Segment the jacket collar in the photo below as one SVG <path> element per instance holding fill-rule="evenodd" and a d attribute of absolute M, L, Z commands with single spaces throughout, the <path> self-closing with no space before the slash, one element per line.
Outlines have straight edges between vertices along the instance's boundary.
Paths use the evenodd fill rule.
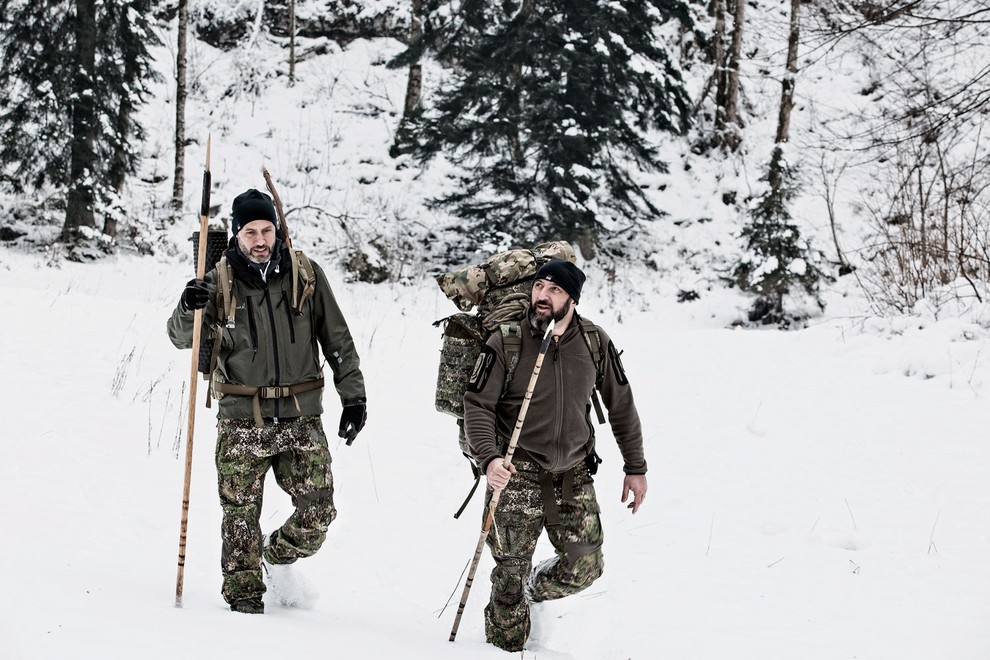
<path fill-rule="evenodd" d="M 272 257 L 267 264 L 256 264 L 248 259 L 242 252 L 237 243 L 236 237 L 232 237 L 225 254 L 233 272 L 234 277 L 246 283 L 259 288 L 267 287 L 267 282 L 281 274 L 281 265 L 288 262 L 287 249 L 281 239 L 276 238 L 272 252 Z M 264 269 L 267 276 L 261 275 Z"/>

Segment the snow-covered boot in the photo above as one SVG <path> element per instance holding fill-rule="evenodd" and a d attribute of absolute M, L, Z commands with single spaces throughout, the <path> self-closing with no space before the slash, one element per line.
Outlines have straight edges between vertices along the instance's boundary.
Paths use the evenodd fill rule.
<path fill-rule="evenodd" d="M 311 609 L 319 597 L 318 589 L 292 564 L 278 564 L 270 562 L 267 551 L 270 536 L 266 536 L 263 543 L 262 560 L 262 565 L 264 576 L 272 601 L 277 605 L 302 609 Z"/>

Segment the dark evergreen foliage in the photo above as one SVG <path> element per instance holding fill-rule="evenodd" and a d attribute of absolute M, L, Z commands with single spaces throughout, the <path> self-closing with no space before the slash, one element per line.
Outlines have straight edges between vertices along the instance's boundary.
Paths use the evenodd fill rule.
<path fill-rule="evenodd" d="M 457 3 L 429 0 L 424 3 L 424 35 L 396 64 L 407 62 L 427 52 L 452 67 L 451 81 L 436 94 L 417 122 L 414 154 L 423 161 L 441 154 L 467 171 L 459 192 L 434 200 L 465 220 L 465 233 L 477 242 L 530 243 L 550 238 L 565 238 L 589 247 L 605 232 L 609 216 L 651 220 L 662 215 L 638 186 L 633 169 L 664 172 L 665 166 L 645 134 L 650 130 L 684 132 L 690 110 L 681 75 L 657 34 L 662 23 L 673 18 L 690 22 L 685 4 L 663 0 L 616 0 L 608 2 L 557 0 L 492 3 L 474 0 Z"/>
<path fill-rule="evenodd" d="M 151 69 L 152 61 L 148 48 L 159 43 L 149 21 L 154 4 L 153 0 L 129 0 L 102 4 L 105 12 L 98 16 L 99 33 L 109 38 L 103 47 L 96 71 L 98 104 L 112 129 L 101 146 L 100 156 L 108 165 L 108 182 L 113 190 L 119 191 L 127 175 L 135 172 L 138 156 L 135 145 L 139 145 L 145 138 L 144 128 L 134 120 L 138 107 L 146 101 L 150 92 L 148 85 L 158 74 Z"/>
<path fill-rule="evenodd" d="M 768 176 L 764 179 L 769 184 L 763 195 L 753 201 L 748 221 L 740 233 L 745 244 L 743 256 L 732 272 L 732 282 L 744 290 L 757 296 L 749 314 L 749 321 L 765 324 L 789 325 L 791 319 L 784 312 L 783 297 L 798 288 L 814 298 L 820 308 L 825 308 L 818 295 L 821 282 L 833 279 L 818 267 L 824 257 L 820 253 L 813 251 L 801 235 L 790 214 L 789 206 L 797 191 L 794 181 L 794 174 L 784 157 L 783 149 L 778 145 L 772 155 Z"/>
<path fill-rule="evenodd" d="M 65 46 L 72 43 L 71 2 L 40 0 L 36 2 L 12 2 L 6 4 L 0 35 L 0 86 L 5 91 L 0 97 L 0 177 L 16 191 L 40 187 L 48 183 L 66 184 L 68 176 L 70 126 L 67 105 L 71 90 L 72 49 Z"/>
<path fill-rule="evenodd" d="M 77 184 L 91 190 L 95 203 L 105 208 L 121 189 L 128 174 L 134 173 L 143 130 L 134 120 L 135 110 L 148 94 L 147 85 L 154 75 L 148 48 L 158 42 L 148 23 L 153 4 L 151 0 L 110 0 L 96 4 L 92 71 L 80 65 L 78 22 L 75 3 L 64 0 L 38 0 L 33 2 L 17 1 L 5 3 L 5 19 L 0 26 L 0 87 L 7 91 L 0 99 L 0 178 L 15 191 L 35 190 L 49 184 L 69 191 Z M 74 181 L 72 170 L 86 173 L 87 182 Z M 74 140 L 78 161 L 70 167 Z"/>

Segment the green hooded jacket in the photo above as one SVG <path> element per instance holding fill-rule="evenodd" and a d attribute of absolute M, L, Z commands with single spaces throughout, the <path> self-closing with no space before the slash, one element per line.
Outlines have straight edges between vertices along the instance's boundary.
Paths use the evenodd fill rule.
<path fill-rule="evenodd" d="M 226 255 L 233 267 L 232 289 L 236 304 L 233 327 L 222 328 L 222 341 L 214 378 L 221 382 L 250 387 L 299 385 L 321 378 L 321 362 L 324 357 L 333 372 L 333 382 L 343 406 L 365 402 L 366 395 L 359 357 L 345 320 L 322 269 L 313 261 L 312 265 L 317 280 L 314 294 L 306 301 L 303 312 L 297 315 L 291 310 L 292 276 L 287 248 L 280 250 L 279 264 L 265 282 L 257 272 L 249 268 L 232 241 Z M 285 397 L 259 399 L 263 418 L 288 418 L 323 413 L 322 388 Z M 180 301 L 167 323 L 168 336 L 177 349 L 191 348 L 194 311 L 185 310 Z M 219 397 L 218 417 L 226 419 L 253 418 L 252 397 L 227 393 Z M 215 327 L 217 309 L 214 298 L 203 310 L 202 340 L 212 346 L 211 328 Z M 217 271 L 216 267 L 204 276 L 206 281 L 219 287 Z"/>

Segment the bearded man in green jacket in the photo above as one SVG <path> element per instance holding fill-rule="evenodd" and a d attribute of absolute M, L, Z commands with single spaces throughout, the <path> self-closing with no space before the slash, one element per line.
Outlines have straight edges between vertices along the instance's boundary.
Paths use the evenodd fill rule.
<path fill-rule="evenodd" d="M 494 491 L 502 491 L 487 541 L 496 565 L 493 569 L 491 599 L 485 610 L 486 641 L 507 651 L 523 651 L 531 629 L 530 605 L 575 594 L 589 587 L 603 572 L 603 535 L 593 478 L 598 465 L 589 401 L 597 387 L 609 414 L 608 419 L 624 462 L 623 503 L 632 495 L 629 507 L 635 514 L 647 495 L 646 464 L 641 426 L 632 391 L 613 343 L 600 327 L 583 324 L 575 312 L 586 275 L 572 262 L 556 259 L 542 265 L 535 275 L 529 314 L 518 326 L 521 340 L 517 357 L 507 358 L 502 332 L 493 332 L 477 364 L 464 399 L 464 424 L 470 450 L 487 477 L 489 502 Z M 506 470 L 503 461 L 545 333 L 553 319 L 552 338 L 521 429 L 512 463 Z M 537 542 L 545 529 L 556 554 L 533 568 L 533 557 Z M 505 383 L 512 359 L 518 360 L 512 379 Z M 597 356 L 592 345 L 596 340 L 600 349 Z"/>
<path fill-rule="evenodd" d="M 289 606 L 302 596 L 285 588 L 292 579 L 287 565 L 316 553 L 326 538 L 327 529 L 336 516 L 330 454 L 321 419 L 323 386 L 322 359 L 328 362 L 342 407 L 338 434 L 350 444 L 366 422 L 366 394 L 358 356 L 349 330 L 322 268 L 310 261 L 316 287 L 299 309 L 293 309 L 295 277 L 294 253 L 284 245 L 271 198 L 254 188 L 233 199 L 231 228 L 233 235 L 225 254 L 233 310 L 219 327 L 215 321 L 225 315 L 217 309 L 216 290 L 222 279 L 217 268 L 188 283 L 166 327 L 172 343 L 181 350 L 192 346 L 194 310 L 202 309 L 203 337 L 212 329 L 222 337 L 211 386 L 219 407 L 216 461 L 222 510 L 222 594 L 233 612 L 264 613 L 265 577 L 277 591 L 281 579 L 283 592 L 275 597 Z M 281 488 L 291 496 L 295 511 L 278 529 L 263 538 L 260 523 L 264 480 L 270 468 Z"/>

